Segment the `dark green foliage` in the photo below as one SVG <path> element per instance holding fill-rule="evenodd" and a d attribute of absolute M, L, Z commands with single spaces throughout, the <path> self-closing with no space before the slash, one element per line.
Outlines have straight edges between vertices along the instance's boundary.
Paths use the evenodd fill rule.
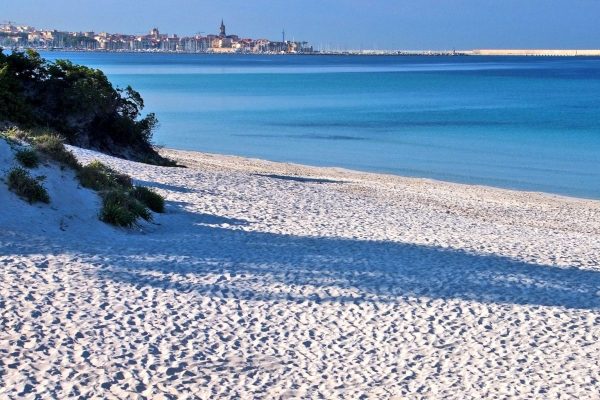
<path fill-rule="evenodd" d="M 0 50 L 0 120 L 8 120 L 19 123 L 28 123 L 33 117 L 33 109 L 26 95 L 33 80 L 37 79 L 36 72 L 40 66 L 40 59 L 38 53 L 30 52 L 24 53 L 14 52 L 10 55 L 4 55 Z"/>
<path fill-rule="evenodd" d="M 67 143 L 94 148 L 116 155 L 127 155 L 162 165 L 168 165 L 169 161 L 160 156 L 151 145 L 152 133 L 158 122 L 154 114 L 142 115 L 144 104 L 140 94 L 129 86 L 124 89 L 114 88 L 102 71 L 74 64 L 65 60 L 49 62 L 40 57 L 35 51 L 4 53 L 0 50 L 0 120 L 7 120 L 26 126 L 40 126 L 52 128 L 64 135 Z"/>
<path fill-rule="evenodd" d="M 114 202 L 103 202 L 102 208 L 100 214 L 100 220 L 107 223 L 117 226 L 130 228 L 136 224 L 137 217 L 125 207 L 118 204 Z"/>
<path fill-rule="evenodd" d="M 55 161 L 75 169 L 79 169 L 80 165 L 73 153 L 66 149 L 62 138 L 54 135 L 44 134 L 44 135 L 33 137 L 34 148 L 39 152 L 44 154 Z"/>
<path fill-rule="evenodd" d="M 15 159 L 24 167 L 29 168 L 36 168 L 39 164 L 39 158 L 37 154 L 34 150 L 30 149 L 22 149 L 17 151 L 15 155 Z"/>
<path fill-rule="evenodd" d="M 158 213 L 163 213 L 165 206 L 165 202 L 163 197 L 151 189 L 145 187 L 137 186 L 132 191 L 133 196 L 139 201 L 145 205 L 151 210 Z"/>
<path fill-rule="evenodd" d="M 131 177 L 125 174 L 119 173 L 113 170 L 111 170 L 113 174 L 113 178 L 118 185 L 125 188 L 132 188 L 133 186 L 133 181 Z"/>
<path fill-rule="evenodd" d="M 109 175 L 105 173 L 104 169 L 96 165 L 96 162 L 94 162 L 82 167 L 78 172 L 78 178 L 82 186 L 88 188 L 98 191 L 103 190 L 107 190 L 115 187 L 114 182 Z"/>
<path fill-rule="evenodd" d="M 116 189 L 104 193 L 102 197 L 102 208 L 100 214 L 100 219 L 105 222 L 118 226 L 125 227 L 131 227 L 135 225 L 138 218 L 150 221 L 152 218 L 150 211 L 141 203 L 131 196 L 129 192 Z"/>
<path fill-rule="evenodd" d="M 149 189 L 133 186 L 131 178 L 112 169 L 99 161 L 95 160 L 78 170 L 78 177 L 82 186 L 99 191 L 102 197 L 102 208 L 100 214 L 100 220 L 120 227 L 133 227 L 139 218 L 149 221 L 153 218 L 150 210 L 158 212 L 164 212 L 164 201 L 162 197 Z"/>
<path fill-rule="evenodd" d="M 153 218 L 151 212 L 145 205 L 140 202 L 136 200 L 131 196 L 128 196 L 129 200 L 128 206 L 129 210 L 139 217 L 147 221 L 151 221 Z"/>
<path fill-rule="evenodd" d="M 158 212 L 164 212 L 164 199 L 156 193 L 146 188 L 133 186 L 131 178 L 112 169 L 99 161 L 95 160 L 79 169 L 78 177 L 82 186 L 99 191 L 102 197 L 102 208 L 100 214 L 100 220 L 120 227 L 133 227 L 139 218 L 149 221 L 153 218 L 150 210 Z"/>
<path fill-rule="evenodd" d="M 132 189 L 132 181 L 130 177 L 124 174 L 119 173 L 107 166 L 96 160 L 81 168 L 78 172 L 78 177 L 82 186 L 98 191 L 102 191 L 121 188 L 122 189 Z"/>
<path fill-rule="evenodd" d="M 38 180 L 30 176 L 28 172 L 23 168 L 17 167 L 10 170 L 7 179 L 9 189 L 30 203 L 38 202 L 49 203 L 50 199 L 48 193 L 44 187 L 40 184 Z"/>
<path fill-rule="evenodd" d="M 140 157 L 137 161 L 148 164 L 167 167 L 176 167 L 185 168 L 185 166 L 177 164 L 177 162 L 173 160 L 163 157 L 156 153 L 156 155 L 147 155 Z"/>

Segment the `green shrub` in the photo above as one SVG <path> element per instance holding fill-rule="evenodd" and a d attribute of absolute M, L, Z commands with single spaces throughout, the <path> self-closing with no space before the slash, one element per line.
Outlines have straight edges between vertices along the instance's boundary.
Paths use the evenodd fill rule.
<path fill-rule="evenodd" d="M 33 138 L 33 141 L 35 149 L 44 154 L 55 161 L 75 169 L 79 169 L 81 166 L 76 158 L 65 146 L 63 140 L 60 136 L 45 134 Z"/>
<path fill-rule="evenodd" d="M 134 198 L 129 191 L 116 189 L 104 193 L 102 200 L 102 208 L 100 214 L 100 219 L 105 222 L 118 226 L 127 227 L 131 227 L 135 225 L 138 217 L 148 221 L 152 220 L 152 215 L 146 206 Z"/>
<path fill-rule="evenodd" d="M 185 166 L 179 164 L 175 161 L 168 158 L 162 156 L 158 153 L 154 154 L 148 154 L 138 157 L 138 161 L 142 163 L 153 165 L 168 167 L 176 167 L 185 168 Z"/>
<path fill-rule="evenodd" d="M 78 177 L 82 186 L 98 191 L 120 188 L 129 189 L 133 187 L 131 178 L 128 175 L 122 174 L 112 169 L 99 161 L 95 160 L 82 167 L 78 172 Z"/>
<path fill-rule="evenodd" d="M 131 177 L 126 174 L 120 173 L 116 171 L 111 169 L 111 171 L 113 178 L 118 185 L 125 188 L 132 188 L 133 186 L 133 181 Z"/>
<path fill-rule="evenodd" d="M 107 223 L 117 226 L 130 228 L 136 224 L 137 216 L 125 207 L 116 203 L 103 201 L 102 208 L 100 212 L 100 220 Z"/>
<path fill-rule="evenodd" d="M 9 171 L 7 181 L 9 189 L 30 203 L 38 202 L 49 203 L 50 199 L 48 193 L 44 187 L 40 184 L 38 180 L 30 176 L 28 172 L 24 168 L 16 167 Z"/>
<path fill-rule="evenodd" d="M 74 64 L 67 60 L 48 61 L 32 50 L 21 52 L 15 50 L 6 55 L 0 47 L 0 120 L 12 121 L 27 127 L 48 127 L 61 133 L 69 144 L 82 144 L 120 156 L 124 154 L 137 159 L 146 158 L 156 164 L 170 163 L 152 147 L 152 134 L 159 122 L 153 113 L 143 114 L 144 102 L 140 94 L 129 86 L 125 88 L 114 87 L 106 75 L 100 70 Z"/>
<path fill-rule="evenodd" d="M 16 160 L 24 167 L 29 168 L 36 168 L 39 164 L 39 158 L 36 152 L 32 149 L 23 149 L 18 151 L 15 155 Z"/>
<path fill-rule="evenodd" d="M 97 191 L 102 190 L 106 190 L 113 187 L 112 182 L 109 175 L 105 173 L 104 169 L 97 164 L 103 165 L 98 162 L 94 161 L 89 164 L 82 166 L 77 175 L 80 183 L 84 187 L 89 188 Z"/>
<path fill-rule="evenodd" d="M 145 205 L 151 210 L 158 213 L 164 213 L 165 203 L 164 198 L 159 194 L 152 190 L 146 187 L 137 186 L 132 190 L 132 195 L 139 201 Z"/>
<path fill-rule="evenodd" d="M 78 177 L 82 186 L 99 191 L 102 197 L 102 208 L 100 214 L 100 220 L 117 226 L 128 227 L 134 226 L 139 218 L 149 221 L 153 218 L 150 210 L 164 210 L 164 201 L 161 196 L 145 188 L 134 187 L 129 176 L 116 171 L 97 160 L 95 160 L 80 168 L 78 172 Z"/>
<path fill-rule="evenodd" d="M 150 211 L 145 205 L 138 201 L 134 198 L 130 196 L 129 197 L 129 201 L 128 206 L 130 211 L 131 211 L 137 216 L 147 221 L 151 221 L 153 219 L 152 215 Z"/>

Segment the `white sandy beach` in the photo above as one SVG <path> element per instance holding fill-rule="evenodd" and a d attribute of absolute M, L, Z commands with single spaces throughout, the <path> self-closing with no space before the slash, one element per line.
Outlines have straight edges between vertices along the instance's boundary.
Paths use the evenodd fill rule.
<path fill-rule="evenodd" d="M 548 195 L 326 168 L 317 168 L 224 156 L 169 150 L 164 152 L 190 168 L 162 168 L 131 162 L 76 148 L 71 148 L 82 161 L 98 159 L 135 178 L 136 183 L 156 188 L 167 200 L 167 212 L 136 230 L 117 229 L 98 221 L 99 196 L 79 187 L 72 173 L 51 165 L 38 168 L 52 199 L 51 205 L 29 205 L 0 185 L 0 399 L 39 398 L 255 399 L 300 398 L 331 399 L 598 399 L 600 391 L 600 202 Z M 9 147 L 0 139 L 0 175 L 13 163 Z"/>

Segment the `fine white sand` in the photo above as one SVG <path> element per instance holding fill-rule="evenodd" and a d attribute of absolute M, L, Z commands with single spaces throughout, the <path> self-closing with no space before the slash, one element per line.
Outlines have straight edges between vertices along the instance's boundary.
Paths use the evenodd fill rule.
<path fill-rule="evenodd" d="M 137 183 L 155 188 L 168 199 L 167 212 L 135 230 L 116 229 L 97 220 L 100 200 L 94 192 L 79 187 L 72 173 L 48 164 L 32 173 L 43 176 L 53 202 L 49 205 L 29 205 L 0 185 L 0 398 L 175 398 L 470 399 L 492 398 L 593 399 L 600 393 L 600 202 L 547 195 L 340 170 L 308 167 L 189 152 L 165 151 L 190 168 L 160 168 L 113 158 L 73 147 L 81 161 L 98 159 L 134 177 Z M 0 139 L 0 170 L 6 171 L 13 162 L 9 147 Z"/>

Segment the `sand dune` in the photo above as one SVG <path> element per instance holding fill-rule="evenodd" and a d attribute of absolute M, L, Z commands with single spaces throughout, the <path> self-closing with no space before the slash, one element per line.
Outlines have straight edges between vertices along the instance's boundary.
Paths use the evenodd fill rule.
<path fill-rule="evenodd" d="M 31 206 L 13 196 L 0 181 L 0 312 L 0 398 L 77 398 L 84 396 L 107 398 L 313 398 L 342 399 L 597 398 L 600 388 L 600 202 L 440 182 L 170 150 L 165 152 L 189 166 L 185 169 L 155 167 L 108 157 L 88 150 L 72 148 L 81 160 L 99 159 L 134 177 L 137 183 L 152 186 L 167 198 L 167 213 L 133 231 L 115 229 L 97 220 L 98 200 L 95 193 L 78 187 L 72 175 L 53 166 L 40 167 L 53 202 L 47 206 Z M 0 140 L 0 166 L 6 170 L 13 156 Z"/>

